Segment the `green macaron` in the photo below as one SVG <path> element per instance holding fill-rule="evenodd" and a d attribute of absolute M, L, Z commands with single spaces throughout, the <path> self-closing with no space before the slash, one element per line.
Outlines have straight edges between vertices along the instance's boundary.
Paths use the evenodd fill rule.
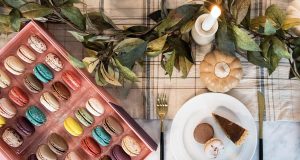
<path fill-rule="evenodd" d="M 89 127 L 92 123 L 93 125 L 94 120 L 93 116 L 84 108 L 80 108 L 75 112 L 75 116 L 84 126 Z"/>
<path fill-rule="evenodd" d="M 38 107 L 34 106 L 30 106 L 26 111 L 26 117 L 32 124 L 36 126 L 40 126 L 44 124 L 45 123 L 47 119 L 46 120 L 46 116 Z"/>

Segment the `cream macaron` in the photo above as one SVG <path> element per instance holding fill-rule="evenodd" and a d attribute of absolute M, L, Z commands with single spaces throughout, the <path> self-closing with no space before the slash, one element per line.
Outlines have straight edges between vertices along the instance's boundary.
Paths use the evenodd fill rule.
<path fill-rule="evenodd" d="M 23 74 L 25 70 L 25 66 L 17 57 L 13 56 L 11 56 L 7 57 L 4 61 L 4 65 L 7 70 L 11 73 L 15 75 L 19 75 Z"/>
<path fill-rule="evenodd" d="M 5 88 L 9 86 L 10 86 L 11 82 L 11 80 L 9 76 L 2 70 L 0 68 L 0 86 L 1 88 Z"/>
<path fill-rule="evenodd" d="M 105 110 L 102 103 L 99 100 L 95 98 L 90 98 L 86 103 L 86 107 L 89 112 L 95 116 L 101 116 L 104 112 Z"/>
<path fill-rule="evenodd" d="M 33 35 L 28 38 L 28 42 L 29 46 L 37 52 L 39 53 L 43 53 L 47 50 L 47 46 L 46 45 L 38 36 L 34 35 Z"/>
<path fill-rule="evenodd" d="M 46 62 L 50 67 L 56 71 L 59 71 L 63 69 L 63 64 L 59 57 L 56 55 L 52 53 L 50 53 L 46 56 L 45 60 Z"/>
<path fill-rule="evenodd" d="M 30 64 L 31 63 L 35 61 L 36 60 L 36 56 L 27 46 L 23 45 L 21 45 L 17 51 L 17 56 L 18 54 L 19 58 L 25 62 Z"/>
<path fill-rule="evenodd" d="M 46 109 L 52 112 L 54 112 L 58 110 L 60 108 L 59 103 L 59 102 L 52 93 L 48 92 L 46 92 L 42 94 L 40 98 L 40 101 Z"/>

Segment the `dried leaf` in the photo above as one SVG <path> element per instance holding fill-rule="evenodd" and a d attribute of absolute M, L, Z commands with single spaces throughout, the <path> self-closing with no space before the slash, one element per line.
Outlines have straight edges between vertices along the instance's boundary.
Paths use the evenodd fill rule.
<path fill-rule="evenodd" d="M 285 30 L 287 30 L 293 27 L 300 25 L 300 18 L 286 18 L 283 23 L 282 25 L 282 29 Z"/>
<path fill-rule="evenodd" d="M 163 54 L 164 56 L 165 62 L 162 62 L 165 70 L 171 79 L 172 75 L 175 61 L 176 54 L 175 56 L 175 51 L 170 51 L 172 52 L 167 52 Z"/>
<path fill-rule="evenodd" d="M 99 63 L 99 58 L 95 57 L 86 57 L 82 60 L 88 72 L 91 73 L 95 70 L 96 67 Z"/>
<path fill-rule="evenodd" d="M 85 66 L 83 62 L 79 60 L 75 57 L 70 54 L 68 54 L 68 57 L 70 62 L 74 67 L 79 68 L 85 68 Z"/>
<path fill-rule="evenodd" d="M 272 5 L 270 5 L 266 10 L 265 15 L 272 20 L 277 24 L 279 25 L 277 26 L 281 26 L 283 23 L 286 17 L 286 13 L 276 5 L 274 4 Z"/>
<path fill-rule="evenodd" d="M 107 83 L 102 75 L 101 70 L 100 72 L 101 68 L 100 67 L 96 69 L 95 78 L 96 84 L 100 86 L 104 86 L 108 84 L 108 81 Z"/>
<path fill-rule="evenodd" d="M 84 31 L 86 28 L 86 23 L 85 18 L 81 13 L 81 12 L 78 8 L 71 6 L 63 6 L 59 9 L 61 9 L 62 16 L 63 15 L 81 30 Z"/>
<path fill-rule="evenodd" d="M 230 54 L 235 55 L 235 45 L 234 41 L 233 32 L 231 28 L 225 23 L 220 23 L 220 25 L 216 35 L 216 40 L 217 48 L 225 52 Z"/>
<path fill-rule="evenodd" d="M 274 52 L 272 48 L 269 50 L 270 59 L 269 59 L 270 61 L 270 65 L 268 69 L 269 75 L 270 75 L 274 72 L 277 67 L 279 63 L 281 58 L 277 56 Z"/>
<path fill-rule="evenodd" d="M 12 9 L 12 10 L 9 15 L 10 15 L 10 21 L 11 25 L 14 30 L 15 31 L 19 31 L 21 26 L 21 22 L 20 17 L 21 17 L 20 12 L 16 9 Z"/>
<path fill-rule="evenodd" d="M 80 42 L 84 42 L 85 40 L 85 36 L 89 35 L 87 34 L 74 31 L 68 31 L 70 34 Z"/>
<path fill-rule="evenodd" d="M 5 3 L 14 8 L 18 8 L 27 3 L 23 0 L 4 0 Z"/>
<path fill-rule="evenodd" d="M 181 35 L 182 34 L 183 34 L 187 33 L 191 31 L 195 23 L 196 19 L 193 19 L 189 21 L 180 28 Z"/>
<path fill-rule="evenodd" d="M 176 55 L 180 56 L 184 56 L 185 57 L 192 63 L 194 62 L 192 55 L 191 49 L 189 45 L 190 44 L 181 39 L 177 37 L 169 37 L 167 42 L 171 49 L 175 49 L 175 51 Z"/>
<path fill-rule="evenodd" d="M 192 67 L 193 63 L 192 63 L 185 57 L 181 56 L 177 57 L 180 59 L 178 60 L 179 66 L 180 69 L 179 70 L 181 71 L 183 79 L 184 78 L 186 78 L 189 72 L 191 67 Z"/>
<path fill-rule="evenodd" d="M 151 57 L 155 57 L 161 54 L 162 53 L 164 52 L 162 51 L 148 51 L 146 52 L 147 56 Z"/>
<path fill-rule="evenodd" d="M 88 48 L 85 48 L 85 55 L 87 55 L 89 57 L 96 57 L 98 54 L 99 53 L 95 51 Z"/>
<path fill-rule="evenodd" d="M 52 13 L 52 9 L 49 8 L 36 3 L 28 3 L 20 7 L 20 11 L 24 17 L 29 18 L 35 18 L 42 17 L 48 15 Z"/>
<path fill-rule="evenodd" d="M 151 51 L 161 51 L 164 47 L 168 36 L 167 34 L 165 35 L 160 37 L 148 43 L 147 48 Z"/>
<path fill-rule="evenodd" d="M 273 52 L 280 58 L 285 58 L 289 59 L 291 56 L 288 51 L 285 43 L 280 40 L 276 37 L 272 37 L 272 44 Z"/>
<path fill-rule="evenodd" d="M 89 12 L 91 13 L 87 13 L 87 19 L 89 23 L 92 27 L 96 29 L 101 33 L 104 31 L 102 30 L 104 30 L 112 28 L 117 28 L 115 24 L 113 23 L 111 19 L 110 19 L 102 12 Z"/>
<path fill-rule="evenodd" d="M 110 75 L 108 72 L 108 71 L 107 72 L 103 63 L 101 63 L 100 66 L 100 70 L 102 75 L 106 82 L 107 82 L 113 85 L 117 86 L 121 86 L 121 83 L 117 80 L 119 79 L 116 79 L 114 75 Z M 113 70 L 110 65 L 109 67 L 108 65 L 108 70 L 112 70 Z"/>
<path fill-rule="evenodd" d="M 249 36 L 247 32 L 245 30 L 241 29 L 238 27 L 234 25 L 232 28 L 233 28 L 234 38 L 235 36 L 235 42 L 236 46 L 242 49 L 249 51 L 261 51 L 258 45 L 251 36 Z"/>
<path fill-rule="evenodd" d="M 116 59 L 115 58 L 116 65 L 123 76 L 127 79 L 134 82 L 139 80 L 138 79 L 138 78 L 135 73 L 125 66 L 124 66 Z"/>
<path fill-rule="evenodd" d="M 262 53 L 255 51 L 256 52 L 249 51 L 251 52 L 247 52 L 247 58 L 249 62 L 255 65 L 262 67 L 269 68 L 269 64 L 268 59 L 267 59 L 260 54 Z"/>
<path fill-rule="evenodd" d="M 129 38 L 125 39 L 117 44 L 114 48 L 114 51 L 117 52 L 127 52 L 131 50 L 137 46 L 138 45 L 145 42 L 144 41 L 144 40 L 137 38 Z"/>
<path fill-rule="evenodd" d="M 160 22 L 163 18 L 161 16 L 161 10 L 156 10 L 158 11 L 153 12 L 147 16 L 149 17 L 149 18 L 156 22 Z M 168 9 L 166 10 L 169 12 L 172 10 Z"/>
<path fill-rule="evenodd" d="M 251 3 L 251 0 L 235 0 L 231 8 L 230 9 L 234 18 L 235 18 L 237 24 L 240 24 L 247 14 L 248 11 Z"/>
<path fill-rule="evenodd" d="M 251 18 L 250 28 L 255 29 L 257 30 L 259 26 L 263 26 L 265 24 L 267 17 L 265 16 L 260 16 L 256 17 L 252 19 Z"/>

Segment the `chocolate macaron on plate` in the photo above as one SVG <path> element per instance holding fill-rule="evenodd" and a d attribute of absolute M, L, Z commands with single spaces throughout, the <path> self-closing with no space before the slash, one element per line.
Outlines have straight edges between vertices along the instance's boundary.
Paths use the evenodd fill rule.
<path fill-rule="evenodd" d="M 253 157 L 256 147 L 256 141 L 257 134 L 255 122 L 252 116 L 244 104 L 235 98 L 225 94 L 217 93 L 205 93 L 195 97 L 186 102 L 177 113 L 172 124 L 170 138 L 172 139 L 170 147 L 175 160 L 190 159 L 206 160 L 207 159 L 238 159 L 249 160 Z"/>
<path fill-rule="evenodd" d="M 9 160 L 57 160 L 75 160 L 112 159 L 123 160 L 127 159 L 138 160 L 145 159 L 152 151 L 156 150 L 157 146 L 155 142 L 148 135 L 129 115 L 123 108 L 115 104 L 114 98 L 103 89 L 94 84 L 91 77 L 87 77 L 83 71 L 73 67 L 69 60 L 68 52 L 58 44 L 46 31 L 33 21 L 27 24 L 10 42 L 0 50 L 0 59 L 4 59 L 0 66 L 0 86 L 1 90 L 0 105 L 0 159 L 3 157 Z"/>

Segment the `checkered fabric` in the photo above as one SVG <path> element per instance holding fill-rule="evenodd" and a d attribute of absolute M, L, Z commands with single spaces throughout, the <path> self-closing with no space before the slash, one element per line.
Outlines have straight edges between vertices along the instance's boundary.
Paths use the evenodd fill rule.
<path fill-rule="evenodd" d="M 129 114 L 136 118 L 157 119 L 155 108 L 157 93 L 166 92 L 169 98 L 169 109 L 168 118 L 172 119 L 183 104 L 189 99 L 195 96 L 208 91 L 200 80 L 199 66 L 206 52 L 211 49 L 211 45 L 199 47 L 193 44 L 192 49 L 195 56 L 195 64 L 192 68 L 187 78 L 182 79 L 180 73 L 174 73 L 171 81 L 160 65 L 160 57 L 152 58 L 144 58 L 145 63 L 144 66 L 137 66 L 133 69 L 138 74 L 140 81 L 132 85 L 129 91 L 127 85 L 123 88 L 106 87 L 119 101 L 122 106 L 127 110 Z M 265 120 L 273 121 L 280 120 L 300 121 L 300 80 L 288 80 L 289 69 L 289 65 L 287 61 L 282 61 L 276 71 L 270 76 L 268 76 L 267 70 L 255 66 L 251 64 L 245 59 L 240 56 L 244 71 L 243 78 L 238 86 L 227 93 L 238 99 L 245 104 L 254 117 L 257 119 L 258 110 L 257 99 L 257 91 L 261 91 L 265 94 L 266 102 Z M 103 10 L 119 26 L 143 25 L 150 26 L 154 24 L 146 15 L 160 8 L 160 0 L 83 0 L 87 5 L 88 10 Z M 71 35 L 65 31 L 72 29 L 67 26 L 62 24 L 48 24 L 47 28 L 56 38 L 60 42 L 72 53 L 78 56 L 82 56 L 83 48 Z M 266 8 L 271 4 L 276 4 L 285 9 L 291 0 L 252 0 L 251 11 L 252 17 L 263 14 Z M 173 8 L 191 2 L 191 0 L 167 0 L 167 8 Z M 1 36 L 2 40 L 7 38 Z M 195 1 L 198 3 L 202 1 Z"/>

